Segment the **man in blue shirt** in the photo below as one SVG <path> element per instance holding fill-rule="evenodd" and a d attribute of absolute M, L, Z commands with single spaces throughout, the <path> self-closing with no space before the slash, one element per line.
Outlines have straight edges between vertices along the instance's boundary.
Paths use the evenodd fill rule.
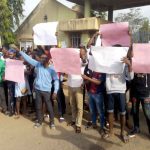
<path fill-rule="evenodd" d="M 49 61 L 48 57 L 44 54 L 43 53 L 40 57 L 40 61 L 37 61 L 33 59 L 29 56 L 23 52 L 21 51 L 20 53 L 23 58 L 30 64 L 35 67 L 36 73 L 36 77 L 34 82 L 34 86 L 36 93 L 36 100 L 35 104 L 36 108 L 36 114 L 38 122 L 35 125 L 35 127 L 40 127 L 42 123 L 43 118 L 42 115 L 41 108 L 42 102 L 42 98 L 43 98 L 45 102 L 49 113 L 50 119 L 50 127 L 54 129 L 55 128 L 54 121 L 54 114 L 52 104 L 50 100 L 50 96 L 52 84 L 52 80 L 54 80 L 54 91 L 53 98 L 56 98 L 57 92 L 59 88 L 59 82 L 57 74 L 52 66 L 49 65 Z M 16 50 L 19 51 L 19 49 Z"/>

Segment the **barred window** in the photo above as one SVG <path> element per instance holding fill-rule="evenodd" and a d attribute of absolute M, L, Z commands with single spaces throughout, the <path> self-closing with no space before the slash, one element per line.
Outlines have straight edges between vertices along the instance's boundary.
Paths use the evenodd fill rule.
<path fill-rule="evenodd" d="M 73 48 L 78 48 L 80 46 L 81 42 L 81 35 L 78 33 L 72 33 L 71 36 L 71 44 Z"/>

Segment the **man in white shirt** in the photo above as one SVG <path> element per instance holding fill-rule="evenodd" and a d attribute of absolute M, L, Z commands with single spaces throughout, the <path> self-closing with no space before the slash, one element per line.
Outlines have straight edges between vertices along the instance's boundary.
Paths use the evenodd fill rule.
<path fill-rule="evenodd" d="M 72 116 L 72 121 L 68 124 L 72 126 L 75 125 L 76 125 L 76 133 L 80 133 L 81 131 L 82 120 L 83 112 L 83 107 L 82 92 L 81 85 L 82 87 L 83 80 L 81 76 L 82 75 L 68 75 L 68 81 L 69 97 L 71 106 Z M 85 66 L 84 64 L 86 64 L 86 60 L 85 62 L 87 56 L 86 56 L 87 54 L 86 49 L 82 48 L 80 50 L 80 56 L 82 64 L 81 69 L 82 74 L 83 74 Z"/>

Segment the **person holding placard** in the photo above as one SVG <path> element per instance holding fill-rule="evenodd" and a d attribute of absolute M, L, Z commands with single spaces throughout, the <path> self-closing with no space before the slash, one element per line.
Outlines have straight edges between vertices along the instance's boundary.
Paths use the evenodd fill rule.
<path fill-rule="evenodd" d="M 133 79 L 134 74 L 132 70 L 132 66 L 130 60 L 126 57 L 122 59 L 122 63 L 125 63 L 126 65 L 122 74 L 107 74 L 106 77 L 106 89 L 108 97 L 108 106 L 107 110 L 108 114 L 109 130 L 109 135 L 111 136 L 113 135 L 113 131 L 114 115 L 114 103 L 116 100 L 119 106 L 120 116 L 121 133 L 120 134 L 121 138 L 125 143 L 129 141 L 128 136 L 126 136 L 124 132 L 125 124 L 125 117 L 126 111 L 125 107 L 126 103 L 125 97 L 126 87 L 126 80 L 130 80 Z"/>
<path fill-rule="evenodd" d="M 74 75 L 70 74 L 72 75 L 68 75 L 68 83 L 70 100 L 72 115 L 72 121 L 67 124 L 72 126 L 75 125 L 76 127 L 76 128 L 75 132 L 77 133 L 81 133 L 82 120 L 83 114 L 83 100 L 81 99 L 82 95 L 82 88 L 81 88 L 83 83 L 83 79 L 82 79 L 81 75 Z M 80 50 L 81 66 L 81 71 L 84 72 L 85 65 L 83 64 L 86 64 L 85 59 L 84 59 L 86 55 L 87 54 L 86 49 L 82 48 Z"/>

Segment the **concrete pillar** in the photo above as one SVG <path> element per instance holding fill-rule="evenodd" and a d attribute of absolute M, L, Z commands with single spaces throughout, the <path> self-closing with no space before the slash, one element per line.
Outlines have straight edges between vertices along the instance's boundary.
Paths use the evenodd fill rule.
<path fill-rule="evenodd" d="M 90 39 L 89 34 L 88 32 L 83 32 L 81 35 L 81 44 L 84 44 L 82 45 L 87 46 L 87 44 L 89 40 Z"/>
<path fill-rule="evenodd" d="M 108 9 L 108 21 L 114 22 L 113 21 L 113 7 L 110 6 Z"/>
<path fill-rule="evenodd" d="M 84 17 L 86 18 L 91 16 L 91 0 L 84 0 Z"/>

